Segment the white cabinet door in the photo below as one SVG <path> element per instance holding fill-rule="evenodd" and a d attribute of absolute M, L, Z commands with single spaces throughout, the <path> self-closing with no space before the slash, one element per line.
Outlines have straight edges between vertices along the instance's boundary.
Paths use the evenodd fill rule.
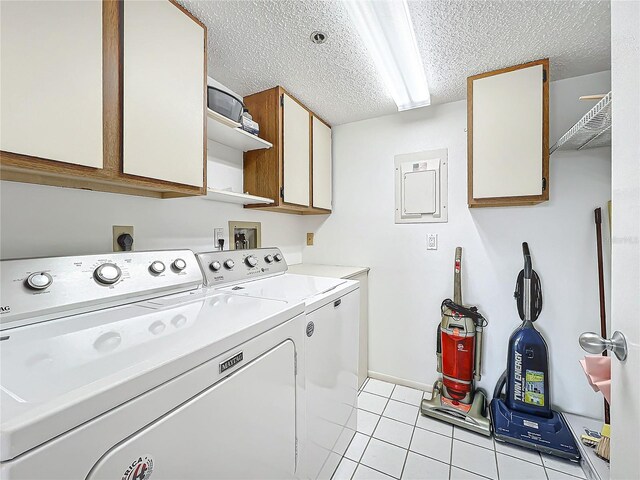
<path fill-rule="evenodd" d="M 284 93 L 283 111 L 284 131 L 283 138 L 283 162 L 284 202 L 304 206 L 309 206 L 310 162 L 310 121 L 309 112 L 296 101 Z"/>
<path fill-rule="evenodd" d="M 473 153 L 473 199 L 504 197 L 533 196 L 542 194 L 543 158 L 543 65 L 533 66 L 473 80 L 473 119 Z"/>
<path fill-rule="evenodd" d="M 168 0 L 156 1 L 124 1 L 124 47 L 123 152 L 124 173 L 199 187 L 203 186 L 204 170 L 204 108 L 205 102 L 204 49 L 205 29 Z"/>
<path fill-rule="evenodd" d="M 2 1 L 0 5 L 2 60 L 0 87 L 2 133 L 0 137 L 0 149 L 4 151 L 90 167 L 103 168 L 102 65 L 102 2 L 36 1 Z"/>
<path fill-rule="evenodd" d="M 313 155 L 312 160 L 313 168 L 312 172 L 313 176 L 313 207 L 322 208 L 330 210 L 332 207 L 332 157 L 331 150 L 332 146 L 331 133 L 331 128 L 315 117 L 313 117 L 313 126 L 312 147 Z"/>

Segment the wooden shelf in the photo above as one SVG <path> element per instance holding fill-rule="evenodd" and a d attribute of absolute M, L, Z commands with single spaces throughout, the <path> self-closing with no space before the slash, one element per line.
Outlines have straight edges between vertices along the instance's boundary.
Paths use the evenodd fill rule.
<path fill-rule="evenodd" d="M 247 194 L 235 192 L 229 190 L 225 190 L 210 188 L 208 188 L 206 197 L 200 197 L 207 200 L 238 204 L 246 205 L 255 204 L 270 204 L 275 203 L 273 199 Z"/>
<path fill-rule="evenodd" d="M 235 149 L 245 152 L 253 150 L 268 149 L 272 147 L 271 143 L 264 140 L 241 129 L 240 124 L 225 117 L 210 109 L 207 109 L 207 137 L 212 140 Z"/>

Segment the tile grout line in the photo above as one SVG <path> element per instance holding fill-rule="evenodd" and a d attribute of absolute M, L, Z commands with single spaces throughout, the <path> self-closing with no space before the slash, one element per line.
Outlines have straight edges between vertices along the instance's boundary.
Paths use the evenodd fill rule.
<path fill-rule="evenodd" d="M 491 439 L 494 446 L 494 457 L 496 469 L 497 479 L 500 480 L 500 470 L 498 460 L 498 454 L 495 443 L 495 441 L 492 436 Z"/>
<path fill-rule="evenodd" d="M 373 429 L 361 456 L 358 465 L 360 465 L 363 457 L 367 450 L 372 438 L 374 438 L 373 435 L 382 417 L 382 414 L 380 414 L 377 422 Z M 395 389 L 396 385 L 393 383 L 393 387 L 390 393 L 384 408 L 383 411 L 384 413 L 384 410 L 388 404 Z M 357 466 L 351 478 L 352 479 L 355 474 L 357 470 Z M 362 464 L 369 468 L 373 468 L 371 467 L 365 464 Z M 357 429 L 357 422 L 356 424 L 356 431 Z M 384 473 L 383 471 L 379 473 Z M 366 383 L 368 383 L 368 379 Z M 379 470 L 373 469 L 377 471 Z"/>
<path fill-rule="evenodd" d="M 413 427 L 408 447 L 407 446 L 405 457 L 401 471 L 400 478 L 403 476 L 406 465 L 412 442 L 417 426 L 417 422 L 420 415 L 421 401 L 418 407 L 418 414 L 416 417 Z"/>
<path fill-rule="evenodd" d="M 481 474 L 467 469 L 459 466 L 456 466 L 454 467 L 465 472 L 470 473 L 473 475 L 480 477 L 484 479 L 491 480 L 496 480 Z M 451 465 L 451 469 L 455 466 Z"/>
<path fill-rule="evenodd" d="M 584 474 L 584 469 L 583 472 L 584 477 L 579 477 L 575 475 L 569 473 L 553 468 L 547 467 L 547 466 L 543 464 L 543 468 L 544 466 L 545 470 L 549 470 L 557 472 L 582 480 L 586 480 L 586 474 Z"/>
<path fill-rule="evenodd" d="M 451 480 L 452 470 L 453 466 L 452 464 L 453 450 L 454 444 L 455 426 L 453 426 L 451 432 L 452 432 L 451 441 L 450 453 L 449 464 L 449 480 Z"/>
<path fill-rule="evenodd" d="M 514 455 L 516 454 L 501 452 L 503 451 L 498 451 L 496 447 L 496 450 L 495 450 L 497 454 L 503 455 L 522 461 L 538 466 L 542 466 L 546 468 L 542 462 L 541 458 L 541 463 L 537 463 L 517 456 Z M 523 449 L 523 451 L 528 451 L 530 450 Z"/>
<path fill-rule="evenodd" d="M 359 466 L 361 465 L 365 467 L 381 474 L 385 476 L 386 477 L 398 480 L 396 477 L 394 477 L 382 471 L 367 465 L 359 462 L 358 465 Z M 357 466 L 356 469 L 357 471 Z"/>

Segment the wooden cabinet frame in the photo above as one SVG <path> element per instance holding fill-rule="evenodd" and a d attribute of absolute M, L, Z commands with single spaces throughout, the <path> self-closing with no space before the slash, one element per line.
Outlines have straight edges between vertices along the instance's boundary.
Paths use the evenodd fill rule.
<path fill-rule="evenodd" d="M 468 190 L 468 204 L 469 208 L 478 207 L 505 206 L 520 206 L 533 205 L 549 200 L 549 59 L 542 59 L 469 77 L 467 81 L 467 138 L 468 170 L 467 174 Z M 486 198 L 476 199 L 473 194 L 473 82 L 479 79 L 534 66 L 543 65 L 543 87 L 542 97 L 543 101 L 542 120 L 542 163 L 541 180 L 543 184 L 542 194 L 538 195 Z"/>
<path fill-rule="evenodd" d="M 203 177 L 203 188 L 171 182 L 124 174 L 122 161 L 123 101 L 123 6 L 121 0 L 103 0 L 102 15 L 103 41 L 103 169 L 70 164 L 52 159 L 45 159 L 9 152 L 0 151 L 0 179 L 5 180 L 119 193 L 164 198 L 198 195 L 206 194 L 207 139 L 206 130 L 207 96 L 203 93 L 203 130 L 204 134 Z M 203 91 L 206 92 L 207 82 L 206 67 L 207 31 L 206 26 L 174 0 L 169 0 L 172 4 L 204 29 L 203 56 L 204 66 Z"/>
<path fill-rule="evenodd" d="M 254 118 L 260 125 L 260 137 L 274 145 L 271 149 L 250 151 L 244 153 L 244 191 L 256 195 L 274 199 L 274 204 L 260 204 L 246 205 L 245 208 L 255 208 L 263 210 L 305 215 L 322 214 L 330 214 L 331 210 L 313 207 L 313 116 L 330 127 L 330 125 L 312 112 L 301 102 L 283 88 L 279 86 L 268 90 L 244 97 L 244 102 Z M 310 144 L 309 160 L 310 164 L 309 187 L 309 207 L 285 202 L 282 195 L 282 190 L 284 183 L 284 111 L 281 98 L 284 93 L 309 112 Z"/>

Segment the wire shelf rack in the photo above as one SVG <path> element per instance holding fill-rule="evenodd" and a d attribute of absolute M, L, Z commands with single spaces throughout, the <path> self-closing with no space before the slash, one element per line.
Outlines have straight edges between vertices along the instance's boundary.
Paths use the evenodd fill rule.
<path fill-rule="evenodd" d="M 549 149 L 551 154 L 558 150 L 580 150 L 589 148 L 593 148 L 611 145 L 611 110 L 612 94 L 610 91 L 566 133 Z"/>

